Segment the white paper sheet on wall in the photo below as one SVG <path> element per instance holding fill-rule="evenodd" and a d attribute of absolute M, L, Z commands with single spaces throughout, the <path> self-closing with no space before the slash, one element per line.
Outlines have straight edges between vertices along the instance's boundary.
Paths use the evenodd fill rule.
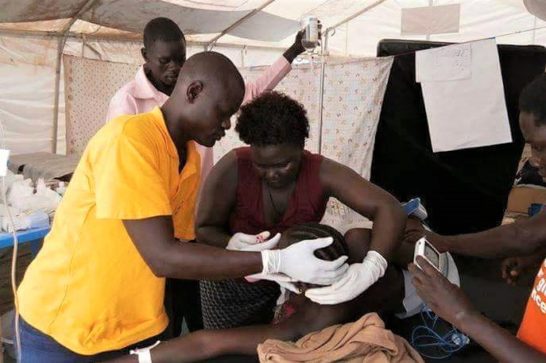
<path fill-rule="evenodd" d="M 427 117 L 433 152 L 439 152 L 494 145 L 512 142 L 511 134 L 505 99 L 497 47 L 494 38 L 465 44 L 471 48 L 467 53 L 460 45 L 449 46 L 444 48 L 454 47 L 457 51 L 445 50 L 439 55 L 431 50 L 421 51 L 416 53 L 416 70 L 424 71 L 420 76 L 423 95 Z M 451 62 L 444 59 L 448 53 L 454 58 Z M 470 77 L 464 78 L 467 73 L 466 62 L 469 66 Z M 436 68 L 423 70 L 425 66 Z"/>
<path fill-rule="evenodd" d="M 454 45 L 416 52 L 416 82 L 431 81 L 448 81 L 453 80 L 468 79 L 472 77 L 472 50 L 471 43 Z"/>

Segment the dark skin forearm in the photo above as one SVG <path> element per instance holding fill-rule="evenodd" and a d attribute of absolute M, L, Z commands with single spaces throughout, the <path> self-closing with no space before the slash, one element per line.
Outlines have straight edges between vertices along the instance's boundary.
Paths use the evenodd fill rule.
<path fill-rule="evenodd" d="M 412 282 L 423 301 L 441 318 L 451 323 L 461 331 L 469 336 L 501 362 L 517 363 L 521 362 L 542 363 L 546 362 L 546 356 L 525 344 L 491 321 L 480 314 L 460 288 L 451 283 L 421 256 L 416 258 L 420 268 L 414 264 L 410 264 L 409 269 L 413 277 Z"/>
<path fill-rule="evenodd" d="M 293 46 L 292 46 L 286 50 L 283 54 L 284 58 L 290 63 L 292 63 L 294 60 L 301 52 Z"/>
<path fill-rule="evenodd" d="M 376 251 L 386 258 L 392 257 L 394 253 L 400 245 L 399 240 L 405 225 L 406 216 L 401 209 L 398 202 L 384 206 L 373 216 L 374 225 L 372 231 L 372 239 L 370 245 L 370 250 Z"/>
<path fill-rule="evenodd" d="M 196 280 L 205 279 L 210 280 L 236 278 L 262 271 L 262 262 L 260 253 L 236 252 L 209 246 L 179 241 L 174 238 L 174 232 L 170 215 L 139 220 L 123 220 L 126 229 L 137 249 L 150 268 L 157 276 L 184 279 L 192 279 Z"/>
<path fill-rule="evenodd" d="M 228 227 L 220 227 L 212 225 L 200 225 L 198 228 L 198 242 L 217 247 L 221 248 L 225 248 L 227 246 L 231 236 L 228 232 Z"/>
<path fill-rule="evenodd" d="M 229 329 L 217 330 L 203 330 L 175 339 L 162 343 L 151 351 L 152 361 L 155 363 L 181 363 L 203 361 L 219 356 L 236 354 L 251 355 L 256 355 L 257 346 L 268 339 L 277 339 L 287 341 L 293 340 L 297 338 L 297 333 L 295 329 L 290 327 L 290 324 L 283 323 L 276 325 L 259 325 Z M 127 363 L 138 362 L 136 356 L 126 356 L 112 361 L 109 363 Z"/>
<path fill-rule="evenodd" d="M 502 363 L 518 363 L 522 362 L 537 363 L 546 363 L 546 356 L 538 351 L 527 345 L 493 322 L 480 314 L 474 313 L 461 318 L 456 324 L 457 328 L 464 332 Z"/>
<path fill-rule="evenodd" d="M 433 233 L 427 233 L 427 238 L 441 249 L 458 254 L 486 258 L 492 258 L 529 255 L 534 253 L 546 246 L 546 213 L 543 212 L 527 220 L 517 222 L 512 224 L 500 226 L 489 230 L 477 233 L 452 236 L 443 236 Z"/>
<path fill-rule="evenodd" d="M 334 197 L 355 211 L 373 221 L 372 237 L 369 249 L 377 252 L 388 260 L 393 256 L 394 252 L 398 249 L 406 223 L 406 215 L 396 199 L 386 191 L 364 179 L 353 170 L 332 160 L 326 158 L 322 161 L 320 176 L 321 182 L 329 197 Z"/>
<path fill-rule="evenodd" d="M 299 31 L 296 36 L 294 43 L 283 53 L 284 58 L 290 63 L 292 63 L 296 57 L 305 51 L 305 49 L 302 44 L 303 31 Z"/>
<path fill-rule="evenodd" d="M 196 222 L 196 233 L 198 242 L 223 248 L 227 246 L 228 242 L 231 237 L 227 224 L 231 213 L 236 203 L 238 176 L 237 160 L 235 152 L 231 151 L 222 158 L 213 168 L 207 178 L 203 186 Z"/>

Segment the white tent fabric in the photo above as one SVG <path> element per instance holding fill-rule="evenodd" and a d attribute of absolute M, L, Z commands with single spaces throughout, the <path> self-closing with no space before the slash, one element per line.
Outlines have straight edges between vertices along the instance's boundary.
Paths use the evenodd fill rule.
<path fill-rule="evenodd" d="M 207 46 L 226 54 L 240 67 L 270 64 L 293 42 L 297 24 L 304 15 L 318 15 L 327 33 L 327 51 L 331 56 L 352 57 L 374 56 L 379 39 L 390 38 L 461 42 L 496 36 L 498 44 L 546 44 L 546 22 L 540 19 L 546 12 L 544 0 L 271 0 L 68 0 L 64 1 L 42 0 L 0 0 L 0 73 L 10 76 L 0 78 L 1 119 L 7 135 L 6 142 L 11 150 L 28 152 L 52 150 L 45 140 L 52 141 L 53 124 L 57 123 L 58 152 L 63 152 L 64 132 L 64 111 L 61 56 L 65 54 L 86 58 L 134 64 L 140 64 L 141 30 L 146 22 L 157 15 L 174 18 L 187 35 L 189 54 L 204 50 Z M 458 33 L 401 35 L 402 8 L 460 4 L 460 25 Z M 60 80 L 58 113 L 55 107 L 56 80 Z M 31 95 L 13 91 L 14 87 L 25 87 Z M 37 107 L 24 107 L 31 102 Z M 40 142 L 27 142 L 31 138 Z M 27 129 L 21 125 L 32 125 Z"/>

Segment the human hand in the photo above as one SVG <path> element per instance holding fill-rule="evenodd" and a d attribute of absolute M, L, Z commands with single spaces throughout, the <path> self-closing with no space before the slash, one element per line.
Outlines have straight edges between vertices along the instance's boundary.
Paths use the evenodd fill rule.
<path fill-rule="evenodd" d="M 403 242 L 414 244 L 421 238 L 425 237 L 440 253 L 449 252 L 449 246 L 447 242 L 447 237 L 428 230 L 416 228 L 406 229 L 403 239 Z"/>
<path fill-rule="evenodd" d="M 282 273 L 275 273 L 269 274 L 260 273 L 256 274 L 245 276 L 245 280 L 251 283 L 256 282 L 260 280 L 267 280 L 275 282 L 282 287 L 297 294 L 301 293 L 300 289 L 296 285 L 297 280 L 296 280 Z"/>
<path fill-rule="evenodd" d="M 263 274 L 268 275 L 276 273 L 283 273 L 295 280 L 310 283 L 321 285 L 330 285 L 339 279 L 347 271 L 348 267 L 346 263 L 347 256 L 343 256 L 333 261 L 327 261 L 317 258 L 314 254 L 315 250 L 323 248 L 332 244 L 334 240 L 330 237 L 311 240 L 306 240 L 293 244 L 282 250 L 270 250 L 262 251 L 262 256 Z"/>
<path fill-rule="evenodd" d="M 413 263 L 409 265 L 408 269 L 412 275 L 412 282 L 416 289 L 418 294 L 423 300 L 438 316 L 454 325 L 460 329 L 460 325 L 464 318 L 478 313 L 467 297 L 460 288 L 450 282 L 424 258 L 418 255 L 417 260 L 422 269 Z"/>
<path fill-rule="evenodd" d="M 306 297 L 315 302 L 322 305 L 333 305 L 352 300 L 365 291 L 379 279 L 384 275 L 387 267 L 387 262 L 380 254 L 375 251 L 369 251 L 362 263 L 351 264 L 345 275 L 338 281 L 332 285 L 327 287 L 310 289 L 305 292 Z"/>
<path fill-rule="evenodd" d="M 281 236 L 279 233 L 272 238 L 268 240 L 266 239 L 270 236 L 270 232 L 264 231 L 257 235 L 253 235 L 241 233 L 236 233 L 232 236 L 227 245 L 226 249 L 230 250 L 239 251 L 255 252 L 272 249 L 276 247 L 279 241 Z"/>
<path fill-rule="evenodd" d="M 302 43 L 302 40 L 305 33 L 305 29 L 301 29 L 296 35 L 294 42 L 286 51 L 284 55 L 291 64 L 295 58 L 306 50 Z M 318 24 L 318 44 L 320 44 L 322 35 L 321 33 L 322 25 L 319 19 Z"/>
<path fill-rule="evenodd" d="M 539 254 L 539 257 L 535 256 L 515 257 L 511 257 L 504 259 L 501 263 L 501 269 L 502 277 L 506 283 L 511 285 L 515 285 L 520 276 L 524 273 L 533 269 L 539 270 L 538 269 L 543 259 Z"/>

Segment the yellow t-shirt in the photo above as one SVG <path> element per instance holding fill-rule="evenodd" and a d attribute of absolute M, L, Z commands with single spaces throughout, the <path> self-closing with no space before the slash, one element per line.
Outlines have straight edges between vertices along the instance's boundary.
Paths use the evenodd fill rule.
<path fill-rule="evenodd" d="M 180 174 L 177 149 L 169 135 L 160 108 L 155 108 L 152 112 L 130 116 L 122 116 L 106 124 L 90 141 L 77 167 L 63 200 L 58 208 L 51 231 L 45 240 L 42 249 L 27 270 L 18 292 L 21 316 L 31 325 L 74 352 L 86 355 L 122 348 L 158 334 L 166 328 L 168 320 L 163 307 L 165 279 L 156 277 L 142 258 L 124 228 L 122 220 L 172 215 L 177 239 L 194 239 L 194 212 L 200 174 L 200 157 L 193 142 L 187 143 L 187 163 Z"/>

